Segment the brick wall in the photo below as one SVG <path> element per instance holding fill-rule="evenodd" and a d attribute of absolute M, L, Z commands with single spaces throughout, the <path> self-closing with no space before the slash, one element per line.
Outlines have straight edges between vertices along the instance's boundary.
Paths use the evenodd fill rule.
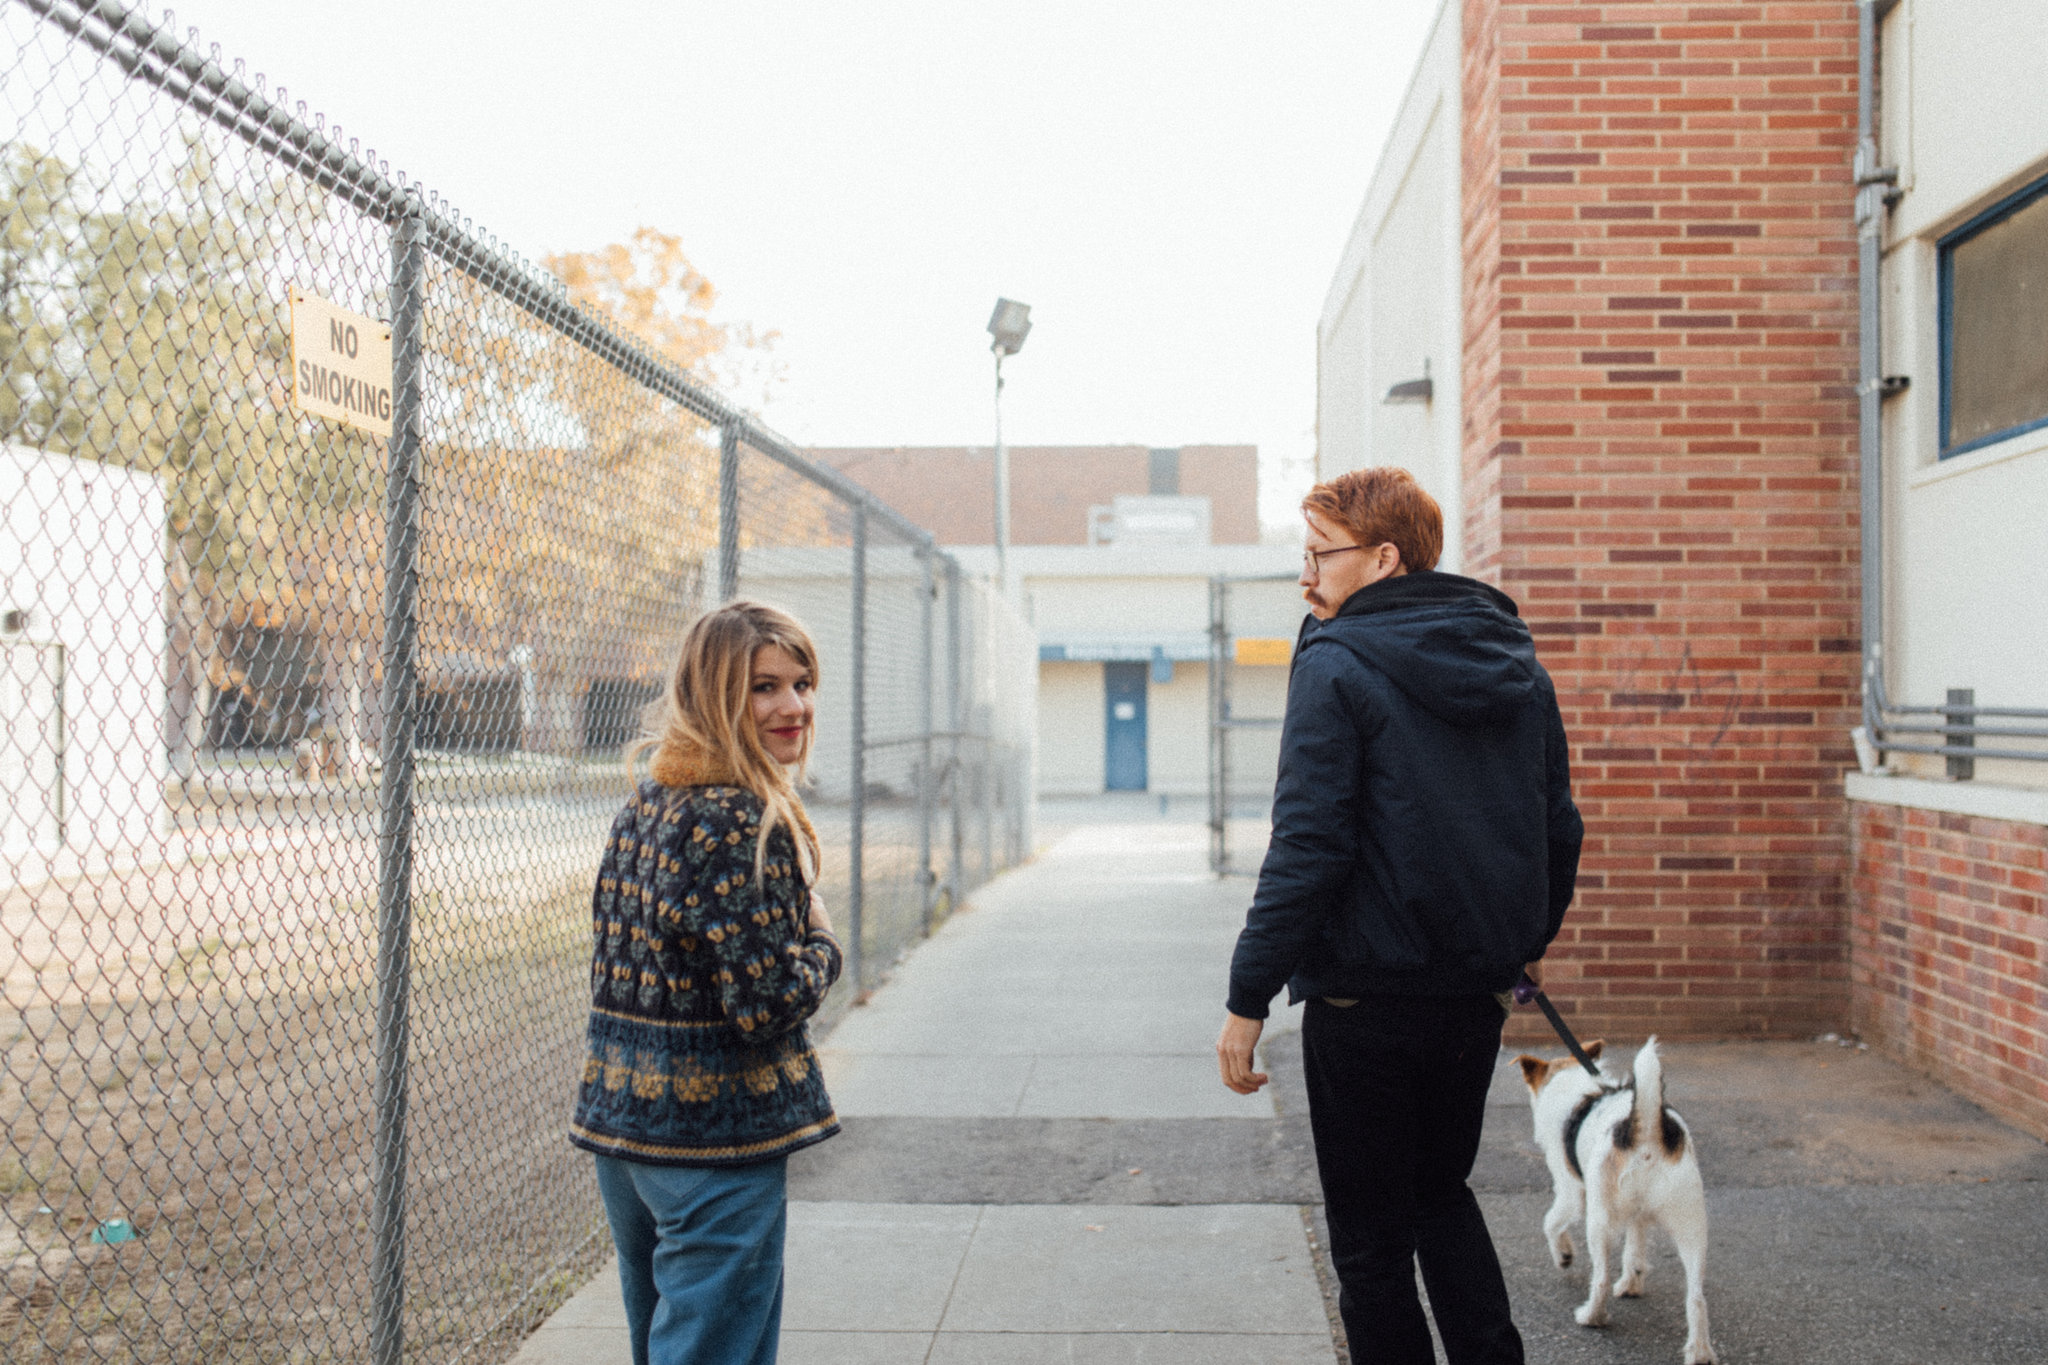
<path fill-rule="evenodd" d="M 1553 991 L 1591 1034 L 1792 1035 L 1841 1025 L 1847 1017 L 1846 842 L 1839 774 L 1849 765 L 1858 659 L 1854 384 L 1856 325 L 1850 166 L 1854 132 L 1856 19 L 1851 0 L 1733 4 L 1533 4 L 1467 0 L 1465 97 L 1468 563 L 1521 601 L 1564 704 L 1588 834 L 1577 905 L 1549 968 Z"/>
<path fill-rule="evenodd" d="M 2048 988 L 2042 969 L 2048 954 L 2048 827 L 1971 816 L 1856 802 L 1851 804 L 1855 905 L 1851 934 L 1856 1028 L 1875 1044 L 1916 1064 L 1992 1111 L 2048 1140 Z"/>
<path fill-rule="evenodd" d="M 1461 468 L 1464 517 L 1462 548 L 1464 573 L 1499 583 L 1501 563 L 1501 460 L 1508 447 L 1501 434 L 1502 293 L 1500 5 L 1494 0 L 1464 0 L 1462 50 L 1461 222 L 1462 226 L 1462 437 Z"/>

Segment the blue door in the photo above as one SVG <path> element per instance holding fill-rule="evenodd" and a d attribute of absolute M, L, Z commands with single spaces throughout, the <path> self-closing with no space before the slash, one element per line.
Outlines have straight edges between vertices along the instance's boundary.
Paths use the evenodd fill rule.
<path fill-rule="evenodd" d="M 1105 786 L 1107 790 L 1143 791 L 1147 789 L 1147 751 L 1146 708 L 1148 663 L 1142 662 L 1105 662 Z"/>

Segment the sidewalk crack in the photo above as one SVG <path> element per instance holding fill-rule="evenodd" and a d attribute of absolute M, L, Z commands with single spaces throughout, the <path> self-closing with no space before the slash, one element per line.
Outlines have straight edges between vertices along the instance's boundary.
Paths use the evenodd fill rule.
<path fill-rule="evenodd" d="M 928 1365 L 936 1349 L 937 1339 L 942 1332 L 966 1261 L 971 1252 L 981 1224 L 987 1213 L 988 1205 L 981 1205 L 978 1209 L 976 1219 L 967 1239 L 947 1292 L 942 1308 L 923 1359 L 924 1365 Z"/>
<path fill-rule="evenodd" d="M 1012 1118 L 1021 1117 L 1024 1104 L 1029 1095 L 1031 1086 L 1035 1078 L 1036 1070 L 1042 1055 L 1035 1053 L 1031 1057 L 1031 1063 L 1026 1073 L 1011 1115 Z"/>

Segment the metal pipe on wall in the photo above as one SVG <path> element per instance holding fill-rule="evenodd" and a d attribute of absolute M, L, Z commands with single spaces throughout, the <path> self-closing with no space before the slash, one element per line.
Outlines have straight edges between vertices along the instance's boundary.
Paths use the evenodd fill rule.
<path fill-rule="evenodd" d="M 1858 137 L 1854 165 L 1856 188 L 1855 213 L 1858 241 L 1859 353 L 1858 382 L 1862 670 L 1862 704 L 1866 732 L 1882 747 L 1876 703 L 1884 657 L 1884 586 L 1883 485 L 1881 275 L 1887 211 L 1898 175 L 1896 168 L 1879 165 L 1877 88 L 1880 23 L 1898 0 L 1861 0 L 1858 6 Z"/>

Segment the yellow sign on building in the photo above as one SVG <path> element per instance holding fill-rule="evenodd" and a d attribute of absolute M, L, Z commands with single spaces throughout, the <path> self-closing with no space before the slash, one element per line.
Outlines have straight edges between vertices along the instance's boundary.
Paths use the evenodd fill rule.
<path fill-rule="evenodd" d="M 1234 660 L 1238 665 L 1253 666 L 1285 666 L 1291 658 L 1292 641 L 1284 637 L 1261 638 L 1257 637 L 1240 637 L 1235 640 Z"/>
<path fill-rule="evenodd" d="M 295 287 L 291 292 L 293 396 L 295 407 L 388 438 L 392 431 L 392 332 L 388 323 L 343 310 L 332 303 Z"/>

